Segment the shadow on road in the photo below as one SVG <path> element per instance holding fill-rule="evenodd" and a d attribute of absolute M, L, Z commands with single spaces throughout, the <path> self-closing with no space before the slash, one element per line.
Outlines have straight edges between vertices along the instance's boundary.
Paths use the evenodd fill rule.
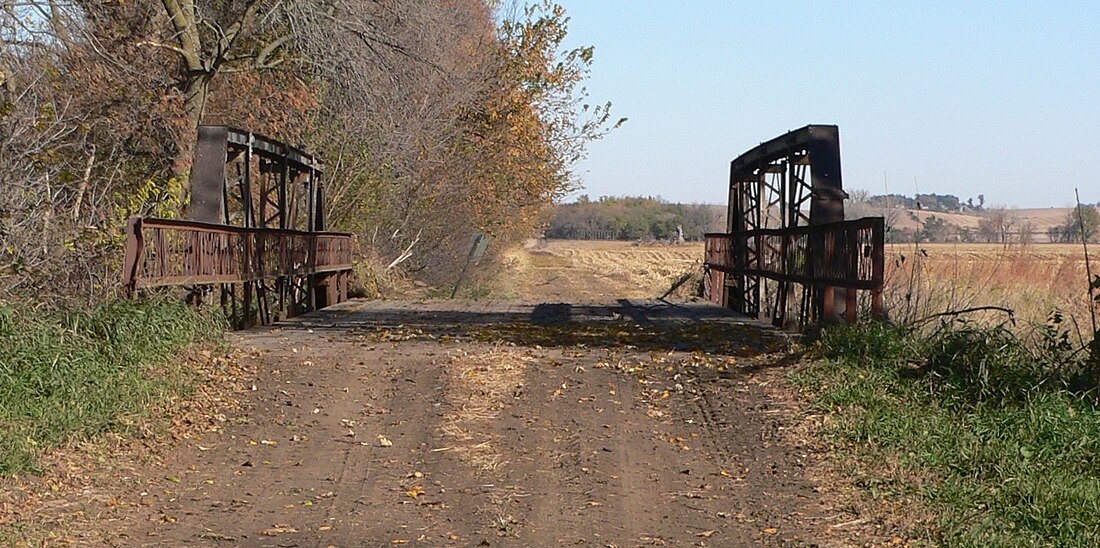
<path fill-rule="evenodd" d="M 736 357 L 748 357 L 781 352 L 789 347 L 789 335 L 763 323 L 742 317 L 727 309 L 705 303 L 676 304 L 660 301 L 633 301 L 622 299 L 614 303 L 596 304 L 435 301 L 415 303 L 392 301 L 354 301 L 278 324 L 272 330 L 312 329 L 349 331 L 377 341 L 432 340 L 447 341 L 471 341 L 532 347 L 628 349 L 645 352 L 691 352 Z"/>

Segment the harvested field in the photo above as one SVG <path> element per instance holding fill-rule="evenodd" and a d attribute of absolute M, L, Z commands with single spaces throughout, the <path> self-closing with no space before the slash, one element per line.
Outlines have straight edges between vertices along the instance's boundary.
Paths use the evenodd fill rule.
<path fill-rule="evenodd" d="M 523 300 L 556 299 L 573 302 L 596 301 L 620 298 L 643 299 L 660 297 L 684 273 L 701 271 L 703 248 L 702 242 L 680 245 L 638 244 L 616 241 L 530 240 L 526 246 L 509 253 L 506 260 L 509 272 L 502 281 L 501 292 L 507 297 Z"/>
<path fill-rule="evenodd" d="M 1085 325 L 1089 324 L 1088 278 L 1081 246 L 1072 244 L 1037 244 L 1005 246 L 998 244 L 888 244 L 886 251 L 886 300 L 892 319 L 919 319 L 947 311 L 994 305 L 1011 309 L 1020 323 L 1044 322 L 1055 309 Z M 554 299 L 578 301 L 597 301 L 612 298 L 655 298 L 661 296 L 683 273 L 700 271 L 704 246 L 700 242 L 681 245 L 636 245 L 630 242 L 549 240 L 531 243 L 508 254 L 508 273 L 498 291 L 508 297 L 523 300 Z M 998 312 L 971 315 L 978 320 L 999 321 L 1006 317 Z M 1100 258 L 1100 247 L 1094 253 Z"/>

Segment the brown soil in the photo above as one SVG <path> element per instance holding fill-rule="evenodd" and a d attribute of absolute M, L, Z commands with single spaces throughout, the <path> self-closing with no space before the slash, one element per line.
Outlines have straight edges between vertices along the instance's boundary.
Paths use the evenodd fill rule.
<path fill-rule="evenodd" d="M 273 327 L 231 334 L 230 362 L 207 379 L 225 390 L 206 396 L 202 407 L 174 420 L 167 445 L 103 447 L 84 455 L 67 481 L 55 485 L 26 477 L 10 483 L 27 492 L 0 498 L 0 511 L 35 537 L 95 545 L 318 546 L 446 545 L 463 546 L 833 545 L 880 540 L 859 531 L 859 511 L 829 498 L 834 490 L 821 485 L 820 458 L 803 423 L 797 400 L 784 388 L 784 373 L 796 359 L 788 336 L 708 304 L 611 299 L 588 293 L 574 302 L 353 301 Z M 582 267 L 544 285 L 559 289 L 613 287 Z M 549 266 L 516 278 L 530 290 L 555 275 Z M 677 269 L 652 274 L 644 291 L 658 290 Z M 627 257 L 648 252 L 628 248 Z"/>
<path fill-rule="evenodd" d="M 805 448 L 784 441 L 784 432 L 797 412 L 769 387 L 777 380 L 786 338 L 768 328 L 733 318 L 707 305 L 674 306 L 626 301 L 606 306 L 537 305 L 439 302 L 417 303 L 354 302 L 274 328 L 235 334 L 233 345 L 259 353 L 251 403 L 220 431 L 179 446 L 166 463 L 145 472 L 140 499 L 117 523 L 117 543 L 162 545 L 239 543 L 260 546 L 350 546 L 412 543 L 431 545 L 679 545 L 814 544 L 839 516 L 821 505 L 814 484 L 803 478 L 803 468 L 812 461 Z"/>

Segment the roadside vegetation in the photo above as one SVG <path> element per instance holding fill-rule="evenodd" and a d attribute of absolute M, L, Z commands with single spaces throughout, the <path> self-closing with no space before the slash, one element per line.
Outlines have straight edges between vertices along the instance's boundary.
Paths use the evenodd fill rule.
<path fill-rule="evenodd" d="M 576 185 L 571 169 L 586 153 L 586 144 L 614 128 L 609 104 L 592 101 L 582 86 L 593 60 L 593 47 L 565 47 L 569 19 L 564 9 L 549 0 L 520 4 L 476 0 L 432 1 L 306 0 L 298 2 L 114 2 L 39 0 L 0 0 L 0 189 L 0 475 L 34 468 L 34 454 L 44 448 L 125 425 L 148 403 L 187 386 L 181 351 L 212 333 L 212 325 L 181 305 L 157 300 L 141 303 L 117 302 L 127 217 L 187 217 L 192 154 L 199 124 L 227 125 L 254 131 L 301 147 L 323 158 L 329 228 L 357 234 L 356 281 L 360 295 L 377 295 L 404 284 L 456 288 L 474 236 L 490 236 L 487 262 L 537 232 L 550 205 Z"/>
<path fill-rule="evenodd" d="M 614 128 L 609 103 L 589 99 L 583 85 L 595 56 L 593 47 L 565 47 L 569 19 L 564 9 L 549 0 L 520 4 L 472 0 L 429 1 L 309 0 L 294 2 L 118 2 L 39 0 L 0 0 L 0 156 L 0 299 L 22 297 L 49 302 L 68 295 L 94 303 L 116 288 L 127 216 L 187 217 L 192 155 L 198 124 L 230 125 L 300 146 L 323 159 L 328 228 L 356 233 L 360 283 L 368 290 L 392 277 L 443 286 L 455 283 L 476 234 L 490 235 L 489 257 L 537 233 L 551 204 L 576 186 L 572 168 L 586 154 L 586 144 Z"/>
<path fill-rule="evenodd" d="M 195 343 L 215 343 L 222 325 L 185 305 L 171 300 L 156 299 L 138 302 L 120 301 L 87 308 L 61 308 L 47 311 L 33 306 L 0 305 L 0 476 L 36 470 L 35 456 L 39 451 L 109 431 L 124 432 L 138 425 L 151 406 L 171 397 L 187 394 L 192 384 L 184 355 Z"/>
<path fill-rule="evenodd" d="M 1098 405 L 1096 357 L 1073 346 L 1059 316 L 1053 315 L 1050 322 L 1027 329 L 1010 329 L 1010 325 L 943 321 L 934 328 L 918 330 L 878 323 L 824 328 L 813 348 L 817 361 L 794 375 L 795 382 L 809 397 L 817 413 L 825 414 L 822 429 L 827 445 L 836 451 L 838 465 L 861 489 L 873 509 L 878 504 L 894 517 L 908 516 L 909 536 L 954 546 L 1010 546 L 1033 545 L 1090 546 L 1100 545 L 1100 409 Z"/>

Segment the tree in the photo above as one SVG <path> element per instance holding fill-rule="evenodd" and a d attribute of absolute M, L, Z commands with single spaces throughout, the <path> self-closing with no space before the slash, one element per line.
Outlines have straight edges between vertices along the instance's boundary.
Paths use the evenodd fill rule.
<path fill-rule="evenodd" d="M 978 239 L 987 243 L 1009 243 L 1009 234 L 1017 222 L 1016 217 L 1007 210 L 1003 208 L 989 210 L 983 218 L 979 220 L 978 233 Z M 984 199 L 979 195 L 979 201 Z"/>
<path fill-rule="evenodd" d="M 1078 206 L 1068 213 L 1063 224 L 1058 227 L 1061 236 L 1060 240 L 1067 243 L 1085 241 L 1095 241 L 1100 233 L 1100 212 L 1093 206 Z"/>
<path fill-rule="evenodd" d="M 364 159 L 358 166 L 346 162 L 333 194 L 342 196 L 346 208 L 334 212 L 333 218 L 369 235 L 364 240 L 381 255 L 392 254 L 416 241 L 416 253 L 408 259 L 408 268 L 445 278 L 474 230 L 492 235 L 499 245 L 531 233 L 545 220 L 541 212 L 573 187 L 572 165 L 584 156 L 586 144 L 610 129 L 608 105 L 590 106 L 580 85 L 586 77 L 594 54 L 592 48 L 562 48 L 569 21 L 561 7 L 543 1 L 518 13 L 502 14 L 499 28 L 480 2 L 458 2 L 449 7 L 423 2 L 397 2 L 391 11 L 401 10 L 385 33 L 404 46 L 373 53 L 329 45 L 356 44 L 356 34 L 341 28 L 325 29 L 331 39 L 305 42 L 313 57 L 333 60 L 315 68 L 317 77 L 336 84 L 326 99 L 324 122 L 339 127 L 338 142 L 328 145 Z M 454 12 L 465 13 L 462 20 L 454 21 Z"/>
<path fill-rule="evenodd" d="M 414 250 L 401 267 L 429 281 L 445 280 L 467 250 L 473 231 L 493 235 L 496 248 L 532 233 L 546 221 L 545 209 L 574 185 L 571 165 L 584 155 L 586 143 L 609 130 L 608 105 L 590 106 L 582 89 L 594 50 L 562 47 L 569 20 L 562 9 L 547 1 L 513 14 L 495 14 L 485 0 L 304 0 L 298 3 L 257 0 L 167 0 L 131 2 L 0 0 L 0 152 L 0 270 L 9 288 L 32 291 L 36 273 L 56 287 L 62 275 L 85 279 L 84 290 L 109 271 L 125 216 L 179 212 L 197 123 L 216 123 L 245 127 L 304 147 L 325 159 L 330 226 L 360 233 L 363 253 L 387 266 L 406 249 Z M 78 256 L 91 262 L 81 267 L 70 263 Z"/>
<path fill-rule="evenodd" d="M 950 225 L 942 219 L 933 215 L 925 219 L 920 234 L 920 240 L 930 242 L 944 242 L 948 240 L 950 233 Z"/>

